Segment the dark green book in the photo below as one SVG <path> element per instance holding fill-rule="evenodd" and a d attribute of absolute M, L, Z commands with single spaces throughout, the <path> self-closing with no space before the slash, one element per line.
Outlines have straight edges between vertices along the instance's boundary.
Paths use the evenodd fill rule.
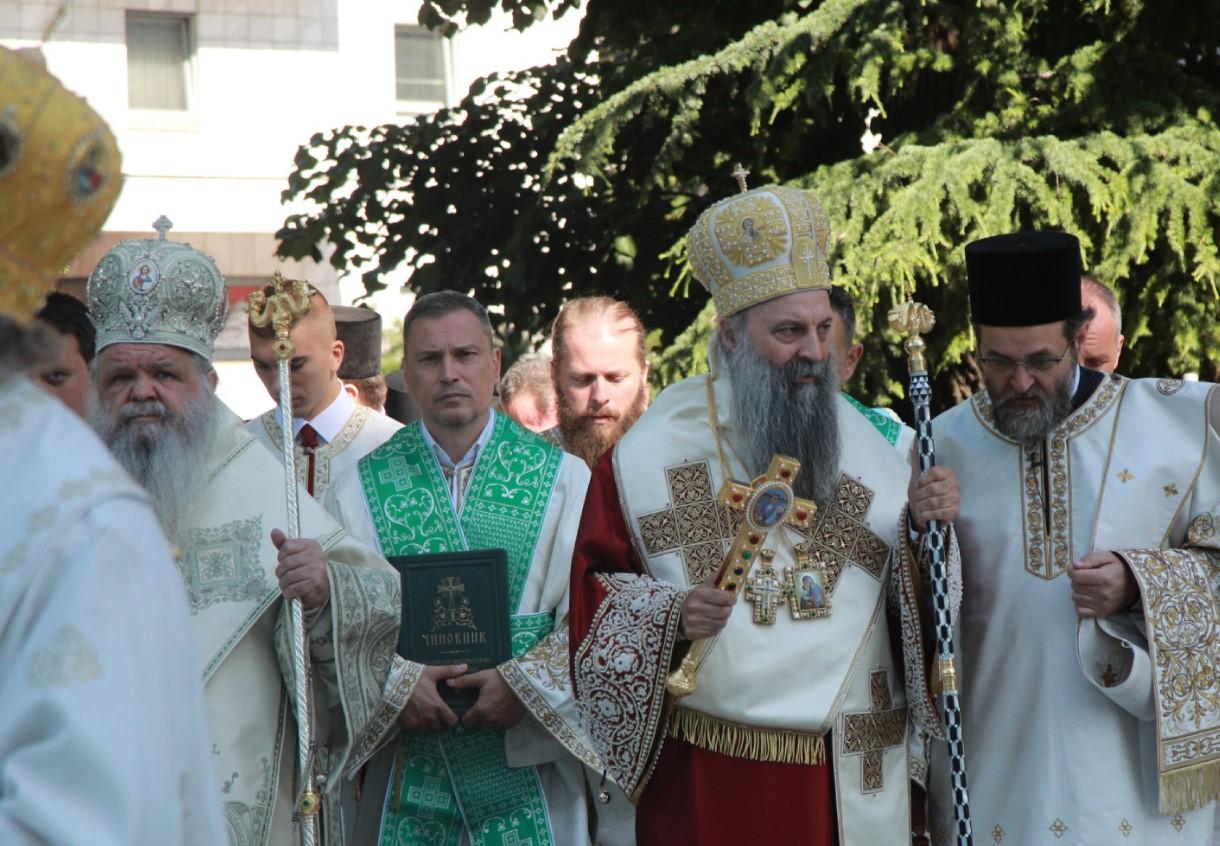
<path fill-rule="evenodd" d="M 492 668 L 512 658 L 506 551 L 500 549 L 390 557 L 388 561 L 402 574 L 403 611 L 397 650 L 402 657 L 427 665 L 467 664 L 469 673 Z M 460 716 L 477 701 L 477 689 L 456 690 L 443 682 L 438 688 L 447 703 Z"/>

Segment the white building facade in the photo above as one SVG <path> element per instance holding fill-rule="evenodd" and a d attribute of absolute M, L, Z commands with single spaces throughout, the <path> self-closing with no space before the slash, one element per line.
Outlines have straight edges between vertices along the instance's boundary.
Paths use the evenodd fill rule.
<path fill-rule="evenodd" d="M 100 237 L 67 269 L 60 287 L 81 296 L 88 273 L 109 248 L 124 238 L 153 237 L 152 222 L 163 213 L 175 223 L 170 238 L 186 241 L 214 256 L 231 285 L 235 316 L 217 348 L 222 397 L 242 416 L 250 417 L 271 405 L 249 362 L 244 329 L 244 297 L 278 269 L 291 278 L 307 278 L 335 302 L 346 302 L 362 291 L 358 280 L 342 280 L 328 264 L 276 260 L 274 235 L 289 213 L 280 201 L 297 149 L 315 133 L 348 125 L 375 125 L 403 120 L 459 101 L 473 80 L 489 73 L 548 63 L 575 36 L 578 15 L 516 33 L 503 16 L 447 39 L 418 27 L 416 0 L 105 0 L 0 0 L 0 43 L 14 48 L 41 44 L 49 70 L 98 110 L 111 125 L 123 155 L 124 189 Z M 387 326 L 400 316 L 401 298 L 378 300 Z M 45 42 L 44 35 L 64 5 L 66 10 Z"/>

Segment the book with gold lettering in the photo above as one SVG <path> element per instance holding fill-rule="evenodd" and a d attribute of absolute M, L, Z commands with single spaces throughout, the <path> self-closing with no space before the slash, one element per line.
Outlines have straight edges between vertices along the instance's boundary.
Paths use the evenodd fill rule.
<path fill-rule="evenodd" d="M 402 574 L 403 609 L 397 650 L 400 655 L 418 663 L 433 665 L 468 664 L 468 673 L 491 668 L 511 659 L 510 614 L 508 604 L 507 556 L 503 549 L 492 549 L 392 557 L 387 560 Z M 447 704 L 460 716 L 477 700 L 477 689 L 457 690 L 443 683 L 438 687 Z"/>

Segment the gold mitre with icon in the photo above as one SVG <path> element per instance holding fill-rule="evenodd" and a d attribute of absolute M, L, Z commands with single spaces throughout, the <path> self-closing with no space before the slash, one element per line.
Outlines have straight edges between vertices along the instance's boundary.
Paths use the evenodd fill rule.
<path fill-rule="evenodd" d="M 116 343 L 160 344 L 183 348 L 211 361 L 215 340 L 225 323 L 229 308 L 228 286 L 214 259 L 188 244 L 166 239 L 172 224 L 163 214 L 153 225 L 159 234 L 157 238 L 121 241 L 107 253 L 90 275 L 86 287 L 89 311 L 97 332 L 97 351 Z"/>
<path fill-rule="evenodd" d="M 830 243 L 829 218 L 812 193 L 796 188 L 771 185 L 744 191 L 720 201 L 703 212 L 688 235 L 688 257 L 695 276 L 711 292 L 719 317 L 727 317 L 758 303 L 802 290 L 829 289 L 831 284 L 827 257 Z M 739 165 L 735 175 L 744 189 L 744 172 Z"/>
<path fill-rule="evenodd" d="M 113 208 L 121 186 L 121 159 L 114 136 L 99 115 L 81 98 L 66 89 L 44 66 L 38 51 L 0 48 L 0 314 L 26 323 L 42 305 L 58 274 L 96 234 Z"/>

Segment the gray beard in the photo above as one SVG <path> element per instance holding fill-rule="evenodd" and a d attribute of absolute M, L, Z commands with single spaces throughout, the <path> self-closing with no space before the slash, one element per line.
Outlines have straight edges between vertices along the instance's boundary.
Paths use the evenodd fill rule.
<path fill-rule="evenodd" d="M 992 403 L 997 429 L 1008 438 L 1024 443 L 1038 441 L 1044 438 L 1068 417 L 1071 411 L 1071 379 L 1074 371 L 1070 371 L 1049 393 L 1035 383 L 1027 393 L 1020 394 L 1010 389 L 997 396 L 987 391 Z M 1031 407 L 1016 407 L 1010 403 L 1018 398 L 1037 398 L 1040 403 Z"/>
<path fill-rule="evenodd" d="M 840 441 L 836 400 L 839 389 L 837 370 L 833 354 L 820 363 L 795 359 L 778 368 L 757 352 L 747 338 L 743 338 L 734 351 L 719 344 L 733 390 L 732 417 L 735 428 L 742 433 L 735 444 L 750 473 L 755 477 L 765 473 L 774 455 L 781 454 L 800 460 L 801 466 L 793 487 L 796 495 L 823 504 L 830 500 L 839 475 Z M 796 380 L 811 375 L 817 378 L 813 383 L 801 383 Z"/>
<path fill-rule="evenodd" d="M 185 405 L 180 413 L 173 413 L 159 401 L 129 402 L 113 413 L 96 404 L 91 409 L 93 426 L 120 464 L 150 494 L 155 512 L 168 537 L 174 541 L 179 523 L 192 499 L 197 494 L 206 469 L 206 456 L 215 424 L 214 395 L 206 390 Z M 133 417 L 155 413 L 166 422 L 160 424 L 133 422 Z"/>

